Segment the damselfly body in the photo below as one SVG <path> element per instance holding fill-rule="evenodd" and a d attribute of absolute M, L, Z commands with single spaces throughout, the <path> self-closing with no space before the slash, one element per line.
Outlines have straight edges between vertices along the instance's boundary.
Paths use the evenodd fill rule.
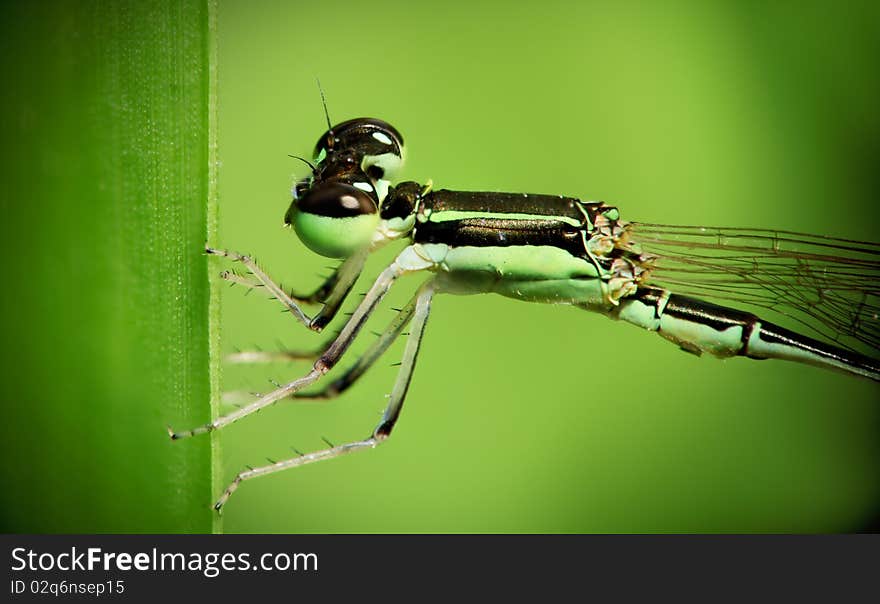
<path fill-rule="evenodd" d="M 795 361 L 880 381 L 880 244 L 762 229 L 692 227 L 626 222 L 616 207 L 569 197 L 512 193 L 435 190 L 430 183 L 392 183 L 404 160 L 403 137 L 390 123 L 362 117 L 330 127 L 317 143 L 311 176 L 298 182 L 284 222 L 316 253 L 344 261 L 315 292 L 304 296 L 285 291 L 248 256 L 210 248 L 206 251 L 244 264 L 250 274 L 223 273 L 224 278 L 252 287 L 265 287 L 299 323 L 320 332 L 336 315 L 360 275 L 369 254 L 391 242 L 404 239 L 408 244 L 376 279 L 335 338 L 315 354 L 310 372 L 203 426 L 170 435 L 174 440 L 218 429 L 285 398 L 333 398 L 353 385 L 408 327 L 404 356 L 384 415 L 369 437 L 240 472 L 214 505 L 218 511 L 243 480 L 377 446 L 387 439 L 398 419 L 413 372 L 435 293 L 494 293 L 524 301 L 573 305 L 655 332 L 691 354 Z M 377 339 L 347 371 L 316 393 L 302 392 L 338 363 L 398 277 L 410 272 L 430 275 Z M 743 308 L 763 310 L 786 319 L 795 329 L 783 327 Z M 241 353 L 238 360 L 262 360 L 266 353 Z M 302 309 L 308 304 L 322 305 L 312 316 Z"/>

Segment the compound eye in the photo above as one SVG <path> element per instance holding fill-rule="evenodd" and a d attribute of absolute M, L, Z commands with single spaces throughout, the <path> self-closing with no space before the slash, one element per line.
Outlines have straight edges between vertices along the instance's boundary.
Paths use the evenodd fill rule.
<path fill-rule="evenodd" d="M 293 226 L 303 243 L 313 251 L 327 257 L 344 258 L 369 245 L 380 220 L 375 191 L 369 183 L 357 182 L 323 181 L 304 192 L 301 198 L 294 200 L 285 217 L 285 223 Z"/>
<path fill-rule="evenodd" d="M 404 155 L 403 138 L 397 130 L 387 122 L 373 118 L 358 118 L 339 123 L 321 137 L 316 146 L 314 155 L 316 163 L 320 164 L 332 154 L 346 153 L 355 156 L 359 162 L 359 167 L 374 182 L 381 179 L 391 180 L 402 164 Z"/>
<path fill-rule="evenodd" d="M 368 175 L 375 180 L 383 179 L 388 180 L 393 180 L 404 162 L 404 150 L 403 139 L 395 128 L 389 124 L 380 120 L 370 120 L 369 128 L 365 128 L 365 135 L 369 135 L 370 143 L 364 146 L 366 150 L 363 157 L 361 168 Z"/>
<path fill-rule="evenodd" d="M 314 186 L 304 193 L 297 203 L 298 211 L 333 218 L 344 218 L 377 213 L 377 207 L 372 186 L 368 183 L 360 183 L 352 184 L 334 181 L 325 181 Z"/>
<path fill-rule="evenodd" d="M 399 146 L 389 146 L 385 149 L 378 149 L 369 154 L 364 155 L 361 165 L 362 171 L 369 175 L 374 181 L 379 180 L 393 180 L 399 171 L 404 161 L 403 152 L 403 147 Z"/>

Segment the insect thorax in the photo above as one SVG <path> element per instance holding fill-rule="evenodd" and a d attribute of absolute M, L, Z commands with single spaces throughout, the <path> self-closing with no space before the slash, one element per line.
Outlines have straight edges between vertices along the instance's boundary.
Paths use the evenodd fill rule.
<path fill-rule="evenodd" d="M 459 293 L 497 292 L 507 296 L 526 300 L 564 303 L 588 300 L 590 305 L 602 307 L 615 306 L 621 298 L 634 293 L 646 269 L 640 254 L 625 243 L 625 225 L 619 221 L 617 208 L 598 202 L 585 202 L 569 197 L 488 192 L 426 191 L 422 185 L 406 182 L 392 189 L 383 204 L 382 216 L 385 223 L 413 218 L 411 239 L 434 258 L 449 290 Z"/>

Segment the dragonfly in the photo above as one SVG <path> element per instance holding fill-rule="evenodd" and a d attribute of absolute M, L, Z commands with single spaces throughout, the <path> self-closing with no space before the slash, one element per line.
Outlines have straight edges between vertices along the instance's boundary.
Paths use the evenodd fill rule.
<path fill-rule="evenodd" d="M 393 184 L 406 158 L 403 136 L 389 123 L 375 118 L 356 118 L 332 126 L 328 117 L 328 128 L 316 144 L 309 176 L 297 182 L 284 221 L 311 251 L 342 262 L 316 290 L 304 295 L 285 290 L 248 255 L 207 247 L 206 252 L 244 265 L 248 274 L 225 270 L 220 276 L 234 283 L 265 289 L 297 322 L 318 333 L 336 317 L 363 270 L 369 254 L 399 239 L 408 243 L 378 275 L 337 334 L 313 353 L 240 352 L 238 360 L 313 359 L 309 372 L 204 425 L 183 431 L 168 430 L 173 441 L 218 430 L 284 399 L 334 399 L 356 383 L 401 335 L 407 337 L 402 359 L 383 417 L 367 438 L 311 452 L 240 472 L 215 502 L 218 513 L 243 481 L 375 447 L 388 439 L 398 419 L 410 385 L 434 296 L 439 293 L 466 294 L 494 293 L 522 301 L 571 305 L 654 332 L 687 352 L 724 358 L 779 359 L 812 365 L 880 382 L 880 244 L 769 229 L 719 228 L 625 222 L 616 206 L 559 195 L 452 191 L 410 181 Z M 413 272 L 429 276 L 368 348 L 342 375 L 315 392 L 305 391 L 338 364 L 397 279 Z M 762 314 L 774 314 L 799 327 L 797 332 L 764 319 Z M 309 305 L 321 305 L 312 315 L 303 310 Z M 766 311 L 756 315 L 743 307 Z"/>

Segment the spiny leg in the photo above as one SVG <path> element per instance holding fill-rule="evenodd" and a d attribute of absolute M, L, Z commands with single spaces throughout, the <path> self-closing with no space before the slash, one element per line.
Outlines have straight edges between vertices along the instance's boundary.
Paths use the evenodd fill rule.
<path fill-rule="evenodd" d="M 344 260 L 311 294 L 297 294 L 291 290 L 287 295 L 298 304 L 323 304 L 340 281 L 351 279 L 353 270 L 355 279 L 363 266 L 366 255 L 355 255 Z M 265 286 L 260 281 L 251 279 L 235 272 L 227 270 L 220 273 L 220 277 L 232 284 L 236 284 L 253 289 Z M 207 252 L 219 255 L 230 256 L 228 251 L 208 249 Z"/>
<path fill-rule="evenodd" d="M 308 350 L 294 350 L 281 347 L 277 350 L 249 350 L 237 351 L 226 356 L 225 360 L 231 363 L 258 363 L 287 362 L 307 360 L 316 360 L 332 343 L 335 337 L 324 342 L 314 349 Z"/>
<path fill-rule="evenodd" d="M 279 350 L 240 350 L 226 356 L 227 361 L 233 363 L 262 363 L 311 360 L 318 358 L 332 343 L 334 338 L 330 339 L 311 350 L 292 350 L 279 346 Z M 350 271 L 356 271 L 355 279 L 364 265 L 365 255 L 361 256 L 349 258 L 312 294 L 307 297 L 301 297 L 290 293 L 290 297 L 297 302 L 309 303 L 321 301 L 339 280 L 345 281 L 351 275 Z M 402 316 L 411 317 L 414 298 L 404 310 L 405 314 L 398 313 L 375 345 L 368 350 L 364 357 L 375 356 L 368 363 L 365 357 L 358 361 L 357 366 L 363 366 L 357 375 L 350 375 L 352 382 L 371 365 L 395 339 L 406 323 L 395 326 Z M 221 278 L 252 288 L 262 286 L 230 271 L 223 271 Z M 331 292 L 338 300 L 328 298 L 324 309 L 333 308 L 332 313 L 335 314 L 344 297 L 338 294 L 342 292 Z M 302 398 L 330 398 L 326 396 L 314 397 L 303 394 Z M 393 328 L 397 330 L 393 335 L 389 334 Z M 357 368 L 353 366 L 346 376 Z M 376 349 L 376 345 L 382 345 L 381 349 Z M 332 319 L 332 314 L 326 319 Z M 320 313 L 315 319 L 319 319 Z"/>
<path fill-rule="evenodd" d="M 343 291 L 347 293 L 360 274 L 363 268 L 367 254 L 357 254 L 345 259 L 323 283 L 310 294 L 296 294 L 291 291 L 289 294 L 292 298 L 304 304 L 317 304 L 322 303 L 326 304 L 330 295 L 339 288 L 336 287 L 341 283 L 345 283 L 350 281 L 350 285 Z"/>
<path fill-rule="evenodd" d="M 365 250 L 347 258 L 337 270 L 313 295 L 321 295 L 322 307 L 312 320 L 310 328 L 317 331 L 321 330 L 333 320 L 362 272 L 368 252 Z M 335 277 L 335 280 L 325 293 L 323 290 Z"/>
<path fill-rule="evenodd" d="M 226 356 L 225 360 L 230 363 L 243 364 L 281 362 L 314 361 L 329 347 L 334 339 L 330 339 L 311 350 L 296 350 L 286 349 L 281 344 L 277 350 L 251 350 L 237 351 Z M 263 395 L 250 391 L 234 390 L 222 392 L 222 403 L 240 407 L 241 403 Z"/>
<path fill-rule="evenodd" d="M 314 292 L 305 297 L 300 297 L 290 292 L 290 296 L 293 301 L 301 303 L 323 302 L 323 306 L 308 325 L 313 330 L 320 331 L 333 319 L 362 271 L 367 253 L 361 253 L 346 259 L 328 279 Z M 332 338 L 312 350 L 296 350 L 280 349 L 276 351 L 247 350 L 237 352 L 227 356 L 226 360 L 235 363 L 261 363 L 283 361 L 314 360 L 334 342 Z M 239 275 L 226 276 L 227 270 L 220 277 L 251 287 L 262 286 L 251 283 L 242 283 L 244 279 Z"/>
<path fill-rule="evenodd" d="M 199 427 L 187 431 L 177 432 L 168 427 L 169 435 L 174 440 L 189 437 L 219 429 L 244 417 L 260 410 L 312 384 L 333 367 L 347 350 L 377 305 L 384 297 L 396 279 L 404 274 L 434 267 L 432 262 L 423 258 L 411 246 L 404 249 L 396 259 L 377 278 L 374 283 L 334 341 L 315 362 L 311 370 L 304 376 L 277 388 L 251 403 Z"/>
<path fill-rule="evenodd" d="M 234 252 L 206 247 L 206 253 L 226 257 L 243 264 L 263 287 L 264 286 L 275 299 L 279 300 L 298 321 L 314 331 L 321 331 L 335 316 L 360 274 L 369 251 L 364 250 L 346 259 L 333 275 L 312 294 L 303 299 L 287 293 L 264 272 L 251 257 Z M 301 309 L 299 304 L 311 302 L 312 298 L 321 295 L 327 295 L 323 307 L 314 317 L 310 317 Z M 222 277 L 233 282 L 252 287 L 256 285 L 246 279 L 227 271 L 221 274 Z"/>
<path fill-rule="evenodd" d="M 377 338 L 358 360 L 339 377 L 321 389 L 313 392 L 296 392 L 289 398 L 299 400 L 328 400 L 336 398 L 354 384 L 383 354 L 402 332 L 410 320 L 415 308 L 416 296 L 402 309 L 397 310 L 393 319 L 382 333 L 375 334 Z M 327 345 L 313 352 L 281 350 L 277 351 L 246 351 L 235 353 L 226 358 L 235 362 L 256 362 L 289 361 L 317 358 L 329 345 L 329 341 Z M 223 393 L 224 401 L 232 404 L 237 400 L 247 400 L 247 397 L 260 396 L 259 394 L 236 391 Z"/>
<path fill-rule="evenodd" d="M 309 400 L 326 400 L 336 398 L 354 384 L 384 353 L 397 338 L 412 318 L 415 311 L 419 293 L 403 308 L 399 310 L 386 328 L 352 366 L 347 369 L 341 376 L 328 384 L 320 390 L 312 392 L 296 392 L 291 398 Z"/>
<path fill-rule="evenodd" d="M 287 469 L 337 457 L 360 450 L 376 447 L 388 438 L 399 416 L 412 376 L 430 309 L 430 304 L 435 290 L 432 282 L 428 282 L 420 290 L 416 297 L 411 330 L 406 346 L 403 359 L 387 407 L 379 424 L 368 438 L 332 447 L 260 467 L 249 469 L 238 474 L 222 494 L 214 506 L 218 513 L 241 482 Z"/>
<path fill-rule="evenodd" d="M 227 362 L 239 364 L 266 363 L 281 362 L 314 361 L 330 346 L 335 338 L 335 336 L 311 350 L 295 350 L 287 349 L 281 344 L 277 350 L 239 350 L 224 357 Z M 224 403 L 240 407 L 239 402 L 253 399 L 254 396 L 259 397 L 263 395 L 248 391 L 224 391 L 222 397 Z"/>

